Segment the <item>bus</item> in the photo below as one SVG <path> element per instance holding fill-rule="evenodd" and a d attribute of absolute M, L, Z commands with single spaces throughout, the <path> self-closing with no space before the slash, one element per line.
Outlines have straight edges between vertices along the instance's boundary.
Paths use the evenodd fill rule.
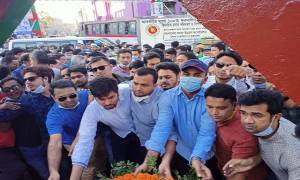
<path fill-rule="evenodd" d="M 125 42 L 129 44 L 137 44 L 138 42 L 137 29 L 137 19 L 132 19 L 128 20 L 124 20 L 104 21 L 95 21 L 85 22 L 81 23 L 80 34 L 80 35 L 87 36 L 94 36 L 104 38 L 106 38 L 114 42 L 119 43 Z"/>
<path fill-rule="evenodd" d="M 67 45 L 71 44 L 74 46 L 79 43 L 84 44 L 89 44 L 93 43 L 98 44 L 102 44 L 106 46 L 112 46 L 116 45 L 115 43 L 110 40 L 106 38 L 92 37 L 54 37 L 52 38 L 43 38 L 23 39 L 15 39 L 10 41 L 9 44 L 9 50 L 13 49 L 14 48 L 30 49 L 34 49 L 42 47 L 49 46 L 53 45 L 57 47 L 62 47 L 63 45 Z"/>
<path fill-rule="evenodd" d="M 176 40 L 181 44 L 195 44 L 199 42 L 204 39 L 215 39 L 216 41 L 220 40 L 200 23 L 191 15 L 187 14 L 185 15 L 155 16 L 134 18 L 129 20 L 99 21 L 87 22 L 81 23 L 80 33 L 84 36 L 93 36 L 107 38 L 115 42 L 120 43 L 125 42 L 128 44 L 148 44 L 152 46 L 157 43 L 164 43 L 166 47 L 170 47 L 171 42 Z"/>

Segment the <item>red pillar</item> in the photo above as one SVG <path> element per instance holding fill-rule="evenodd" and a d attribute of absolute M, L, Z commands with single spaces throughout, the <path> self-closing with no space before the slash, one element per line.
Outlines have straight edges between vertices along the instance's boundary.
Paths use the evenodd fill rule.
<path fill-rule="evenodd" d="M 300 1 L 286 0 L 223 0 L 182 0 L 183 5 L 187 8 L 190 13 L 198 19 L 202 24 L 226 43 L 236 50 L 248 61 L 252 64 L 260 71 L 281 90 L 300 105 L 300 14 Z"/>

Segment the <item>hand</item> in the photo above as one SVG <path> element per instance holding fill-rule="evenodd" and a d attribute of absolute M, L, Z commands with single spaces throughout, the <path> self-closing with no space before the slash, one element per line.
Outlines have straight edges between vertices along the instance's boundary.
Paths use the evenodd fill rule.
<path fill-rule="evenodd" d="M 192 162 L 192 167 L 195 169 L 197 176 L 202 178 L 202 180 L 213 180 L 213 178 L 210 170 L 203 164 L 202 163 L 199 159 L 193 159 Z"/>
<path fill-rule="evenodd" d="M 15 103 L 7 102 L 3 102 L 5 103 L 0 104 L 0 109 L 3 109 L 16 110 L 20 108 L 20 106 Z"/>
<path fill-rule="evenodd" d="M 141 165 L 136 168 L 134 174 L 136 175 L 141 172 L 146 172 L 148 169 L 147 163 L 145 162 L 144 161 Z"/>
<path fill-rule="evenodd" d="M 57 171 L 54 171 L 50 172 L 50 174 L 48 180 L 60 180 L 60 176 L 58 172 Z"/>
<path fill-rule="evenodd" d="M 229 74 L 236 77 L 237 79 L 241 79 L 246 77 L 246 72 L 243 67 L 236 65 L 231 65 L 231 67 L 230 65 L 226 71 L 229 71 Z"/>
<path fill-rule="evenodd" d="M 252 163 L 253 162 L 249 159 L 232 159 L 225 164 L 223 168 L 224 175 L 228 177 L 235 175 L 235 174 L 244 172 L 248 171 L 253 168 Z"/>
<path fill-rule="evenodd" d="M 159 172 L 161 176 L 167 179 L 172 178 L 170 167 L 170 164 L 168 163 L 162 162 L 159 166 Z"/>

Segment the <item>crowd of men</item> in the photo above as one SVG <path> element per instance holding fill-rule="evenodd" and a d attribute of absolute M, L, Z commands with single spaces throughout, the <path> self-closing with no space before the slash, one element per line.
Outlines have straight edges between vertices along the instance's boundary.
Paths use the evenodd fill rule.
<path fill-rule="evenodd" d="M 87 46 L 80 44 L 76 46 L 66 46 L 62 50 L 52 47 L 48 49 L 39 49 L 29 52 L 23 49 L 16 48 L 3 54 L 0 67 L 0 179 L 11 180 L 19 179 L 78 180 L 94 180 L 97 173 L 109 176 L 111 164 L 121 161 L 131 161 L 139 164 L 134 174 L 149 170 L 148 163 L 150 159 L 157 158 L 159 174 L 165 178 L 174 177 L 175 170 L 181 175 L 186 174 L 193 167 L 198 177 L 207 180 L 241 180 L 266 179 L 293 180 L 300 179 L 300 127 L 295 125 L 300 123 L 299 106 L 288 97 L 280 93 L 275 86 L 236 52 L 231 50 L 221 42 L 209 46 L 199 43 L 193 49 L 188 45 L 181 45 L 175 40 L 167 50 L 161 42 L 152 47 L 146 44 L 141 45 L 110 47 L 100 47 L 94 44 Z"/>

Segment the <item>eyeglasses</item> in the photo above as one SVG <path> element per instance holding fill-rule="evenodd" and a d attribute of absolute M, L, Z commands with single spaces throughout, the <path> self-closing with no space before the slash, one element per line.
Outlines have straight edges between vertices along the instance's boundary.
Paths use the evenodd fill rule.
<path fill-rule="evenodd" d="M 11 87 L 6 87 L 2 88 L 2 92 L 5 93 L 9 93 L 11 91 L 15 91 L 21 89 L 21 86 L 17 84 L 14 84 L 16 85 L 12 85 Z"/>
<path fill-rule="evenodd" d="M 32 82 L 36 80 L 38 77 L 39 76 L 31 76 L 33 77 L 24 78 L 24 82 L 28 81 Z"/>
<path fill-rule="evenodd" d="M 97 72 L 97 70 L 103 71 L 104 69 L 105 71 L 106 66 L 109 66 L 107 65 L 102 65 L 104 66 L 100 66 L 93 68 L 90 69 L 91 72 Z"/>
<path fill-rule="evenodd" d="M 58 98 L 58 101 L 63 102 L 66 100 L 67 100 L 67 98 L 73 99 L 77 97 L 77 94 L 71 94 L 68 96 L 62 96 Z"/>
<path fill-rule="evenodd" d="M 219 68 L 223 68 L 224 66 L 229 67 L 233 64 L 226 64 L 220 63 L 216 63 L 216 67 Z"/>

